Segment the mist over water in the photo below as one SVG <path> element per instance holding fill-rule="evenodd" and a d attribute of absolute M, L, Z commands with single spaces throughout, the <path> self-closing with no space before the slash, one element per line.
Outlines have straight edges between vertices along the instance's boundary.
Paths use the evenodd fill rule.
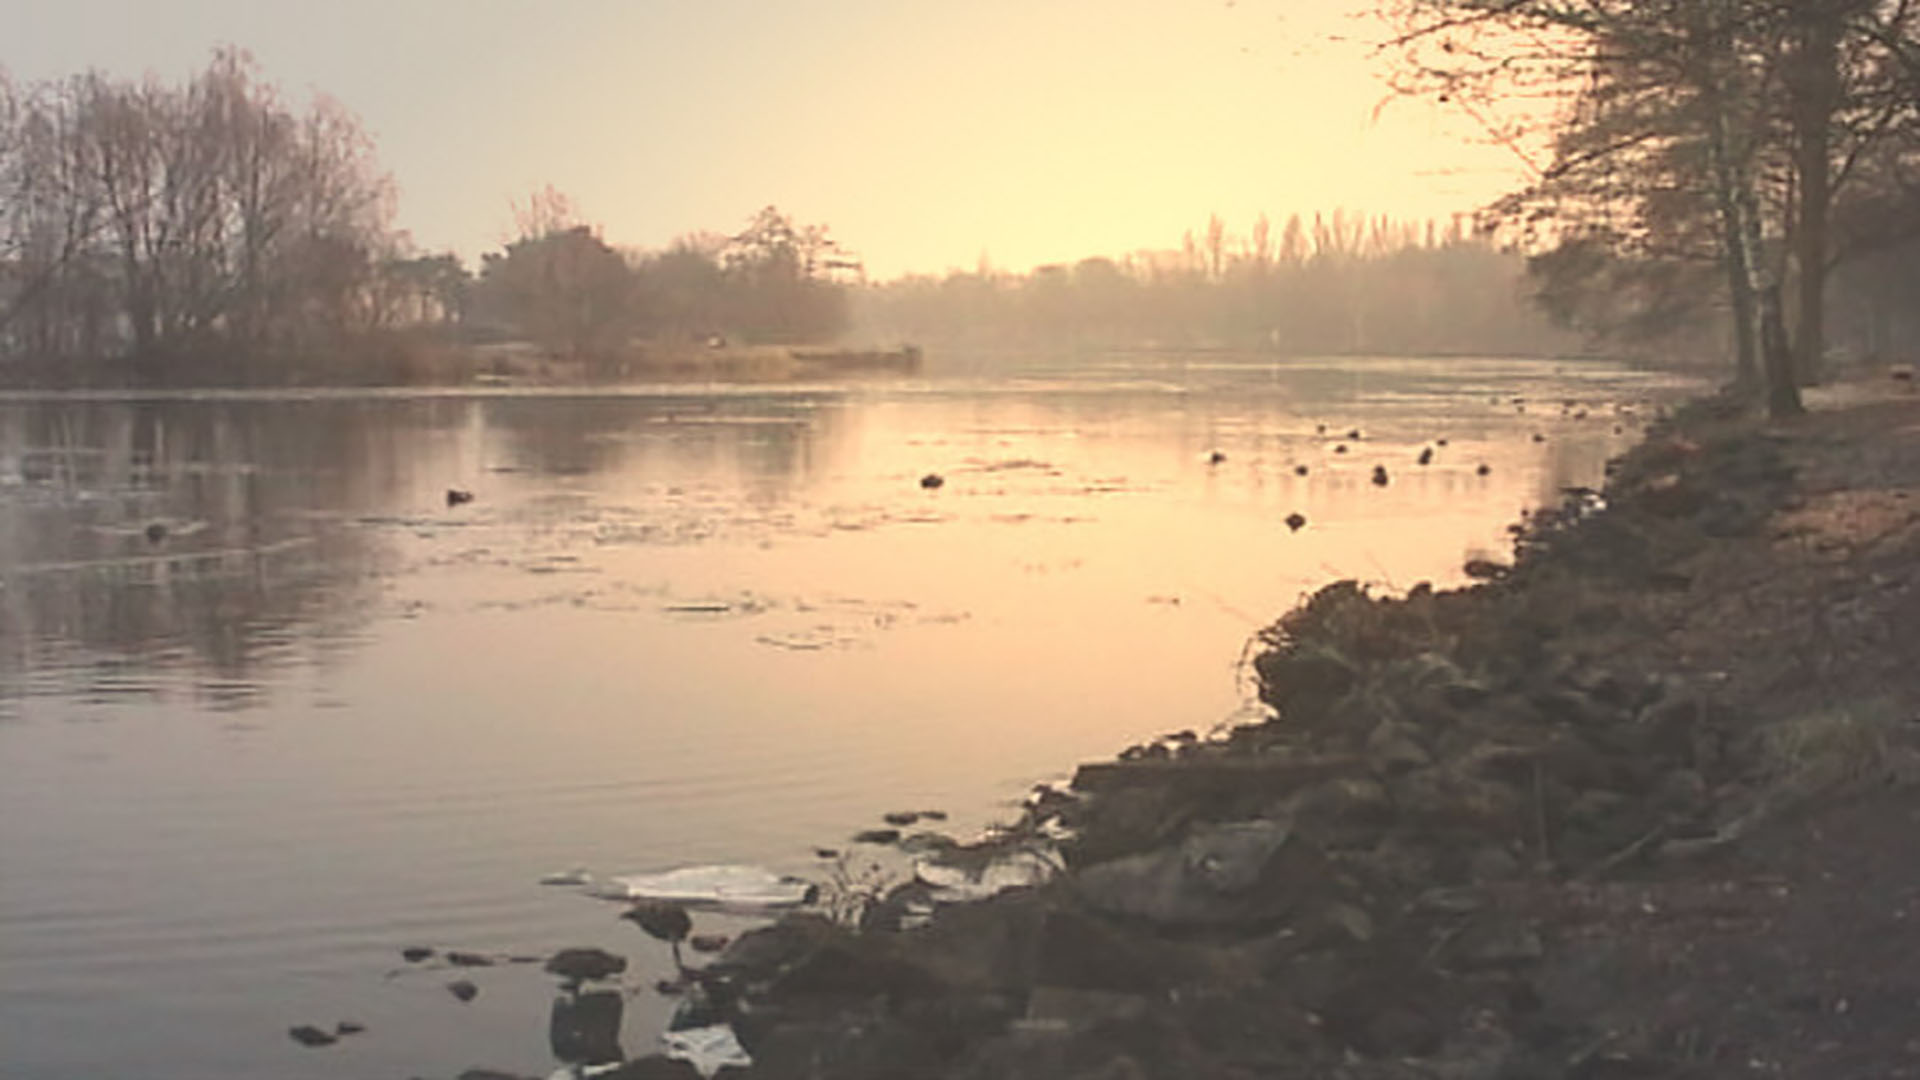
<path fill-rule="evenodd" d="M 1599 363 L 1477 359 L 1284 361 L 1230 354 L 1112 355 L 1089 367 L 954 363 L 925 381 L 770 387 L 638 387 L 606 392 L 299 393 L 0 397 L 0 1040 L 10 1072 L 29 1077 L 331 1077 L 454 1073 L 473 1065 L 546 1072 L 551 981 L 535 968 L 486 969 L 470 1005 L 446 994 L 444 972 L 388 975 L 409 943 L 529 953 L 596 944 L 664 968 L 664 955 L 606 906 L 535 881 L 574 864 L 609 873 L 728 861 L 806 873 L 815 844 L 837 845 L 886 810 L 941 807 L 961 833 L 1003 817 L 1030 786 L 1147 737 L 1250 717 L 1239 663 L 1250 636 L 1321 583 L 1352 576 L 1390 588 L 1457 584 L 1465 557 L 1506 553 L 1508 523 L 1568 485 L 1589 484 L 1684 381 Z M 667 1007 L 647 989 L 627 1002 L 626 1051 L 649 1053 Z M 287 1027 L 352 1018 L 370 1031 L 322 1051 L 295 1046 Z"/>

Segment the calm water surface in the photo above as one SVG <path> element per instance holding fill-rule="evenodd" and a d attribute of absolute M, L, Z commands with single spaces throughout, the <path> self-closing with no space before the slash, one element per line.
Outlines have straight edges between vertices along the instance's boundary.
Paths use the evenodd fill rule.
<path fill-rule="evenodd" d="M 1493 360 L 1289 362 L 1114 357 L 1085 370 L 808 387 L 636 388 L 611 394 L 346 394 L 0 398 L 0 1075 L 32 1078 L 447 1077 L 473 1064 L 546 1073 L 552 982 L 534 967 L 478 968 L 470 1005 L 446 993 L 447 971 L 395 969 L 408 943 L 527 954 L 597 944 L 636 959 L 623 1036 L 628 1053 L 650 1053 L 669 1004 L 640 987 L 665 967 L 661 950 L 603 904 L 535 882 L 575 864 L 614 873 L 736 861 L 807 873 L 813 845 L 838 842 L 889 809 L 944 807 L 961 833 L 1003 817 L 1030 786 L 1144 737 L 1248 716 L 1240 660 L 1250 635 L 1321 583 L 1353 576 L 1391 588 L 1456 582 L 1463 557 L 1506 551 L 1505 524 L 1564 485 L 1593 482 L 1655 404 L 1690 386 L 1605 365 Z M 345 1019 L 370 1029 L 331 1048 L 301 1049 L 286 1028 Z M 1413 459 L 1436 437 L 1450 441 L 1424 469 Z M 472 504 L 446 507 L 448 487 L 474 491 Z"/>

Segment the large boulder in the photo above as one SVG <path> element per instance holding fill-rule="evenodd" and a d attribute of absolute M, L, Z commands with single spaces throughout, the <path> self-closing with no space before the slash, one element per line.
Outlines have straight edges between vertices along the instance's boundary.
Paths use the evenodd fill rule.
<path fill-rule="evenodd" d="M 1177 844 L 1148 853 L 1121 858 L 1087 868 L 1075 880 L 1077 891 L 1089 908 L 1106 914 L 1142 919 L 1163 927 L 1253 927 L 1281 922 L 1338 889 L 1338 877 L 1322 853 L 1281 822 L 1263 819 L 1199 827 Z"/>

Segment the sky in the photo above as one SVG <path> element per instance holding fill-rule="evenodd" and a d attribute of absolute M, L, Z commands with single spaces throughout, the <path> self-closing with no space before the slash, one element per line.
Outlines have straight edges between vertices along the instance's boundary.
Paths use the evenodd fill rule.
<path fill-rule="evenodd" d="M 396 222 L 422 251 L 455 250 L 471 263 L 511 233 L 514 202 L 550 184 L 613 244 L 656 249 L 691 231 L 736 232 L 759 207 L 774 204 L 804 223 L 821 223 L 878 278 L 989 265 L 1005 269 L 1176 246 L 1215 213 L 1238 235 L 1260 214 L 1345 210 L 1434 219 L 1478 207 L 1519 182 L 1515 161 L 1442 106 L 1391 98 L 1365 40 L 1380 33 L 1358 0 L 564 0 L 537 3 L 512 0 L 0 0 L 0 64 L 22 81 L 93 70 L 177 80 L 204 66 L 216 45 L 240 45 L 296 103 L 323 92 L 360 117 L 397 189 Z"/>

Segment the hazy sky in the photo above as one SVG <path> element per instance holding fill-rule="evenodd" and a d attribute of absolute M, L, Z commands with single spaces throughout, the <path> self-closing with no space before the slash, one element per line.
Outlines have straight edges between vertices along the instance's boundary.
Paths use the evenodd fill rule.
<path fill-rule="evenodd" d="M 217 43 L 252 50 L 267 77 L 298 99 L 315 90 L 335 96 L 362 119 L 399 188 L 398 222 L 425 249 L 453 248 L 471 260 L 506 235 L 512 201 L 547 183 L 568 194 L 611 243 L 655 247 L 691 230 L 731 231 L 768 202 L 830 229 L 879 276 L 974 266 L 983 253 L 999 268 L 1173 246 L 1217 212 L 1239 233 L 1259 214 L 1339 208 L 1435 217 L 1485 201 L 1511 182 L 1511 159 L 1473 141 L 1471 125 L 1413 102 L 1395 102 L 1374 116 L 1386 92 L 1362 46 L 1327 39 L 1377 32 L 1347 18 L 1364 0 L 572 0 L 538 3 L 485 0 L 0 0 L 0 63 L 23 80 L 97 69 L 178 78 L 202 66 Z"/>

